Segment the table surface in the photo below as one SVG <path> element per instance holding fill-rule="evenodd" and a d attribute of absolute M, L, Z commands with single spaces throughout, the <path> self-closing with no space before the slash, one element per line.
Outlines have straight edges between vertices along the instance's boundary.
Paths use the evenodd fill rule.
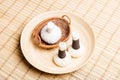
<path fill-rule="evenodd" d="M 108 80 L 120 80 L 120 1 L 118 0 L 0 0 L 0 80 L 22 80 L 20 79 L 27 80 L 103 80 L 101 79 Z M 29 64 L 25 59 L 22 54 L 20 47 L 20 36 L 25 25 L 35 16 L 42 13 L 48 11 L 52 11 L 50 10 L 55 10 L 53 11 L 59 10 L 64 11 L 71 12 L 78 15 L 88 23 L 91 27 L 95 33 L 96 41 L 96 46 L 91 58 L 87 64 L 83 67 L 76 71 L 71 73 L 60 75 L 56 75 L 45 73 L 36 69 Z"/>

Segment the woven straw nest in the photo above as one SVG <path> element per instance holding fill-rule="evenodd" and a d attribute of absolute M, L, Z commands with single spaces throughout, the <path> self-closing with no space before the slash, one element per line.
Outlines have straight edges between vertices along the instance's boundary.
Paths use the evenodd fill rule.
<path fill-rule="evenodd" d="M 61 16 L 63 17 L 54 17 L 46 19 L 39 23 L 34 29 L 32 33 L 32 38 L 34 42 L 38 47 L 46 49 L 50 49 L 53 48 L 58 47 L 59 42 L 65 41 L 63 42 L 65 42 L 69 39 L 71 31 L 70 29 L 70 25 L 71 21 L 69 17 L 65 15 Z M 40 35 L 40 32 L 43 27 L 49 22 L 51 21 L 60 28 L 62 32 L 62 36 L 57 42 L 53 44 L 49 44 L 47 43 L 43 40 L 42 39 Z"/>

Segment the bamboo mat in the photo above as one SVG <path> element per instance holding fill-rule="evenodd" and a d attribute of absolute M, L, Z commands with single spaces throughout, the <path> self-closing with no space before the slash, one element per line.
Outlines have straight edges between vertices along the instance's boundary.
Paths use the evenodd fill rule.
<path fill-rule="evenodd" d="M 120 1 L 118 0 L 0 0 L 0 80 L 120 80 Z M 61 75 L 54 75 L 45 73 L 38 70 L 31 66 L 25 59 L 22 54 L 19 43 L 21 33 L 26 24 L 35 16 L 42 13 L 47 11 L 51 11 L 52 10 L 60 10 L 65 11 L 72 12 L 79 15 L 80 17 L 90 24 L 95 33 L 96 39 L 96 46 L 91 59 L 90 60 L 84 67 L 72 73 Z"/>

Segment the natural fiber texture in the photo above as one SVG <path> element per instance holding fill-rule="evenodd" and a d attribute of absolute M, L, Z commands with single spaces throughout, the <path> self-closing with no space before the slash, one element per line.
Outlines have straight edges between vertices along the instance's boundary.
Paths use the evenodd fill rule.
<path fill-rule="evenodd" d="M 69 22 L 65 19 L 63 18 L 68 16 L 64 15 L 63 16 L 59 18 L 59 17 L 50 18 L 45 20 L 44 20 L 37 25 L 34 29 L 32 33 L 32 35 L 34 43 L 36 43 L 37 46 L 47 49 L 49 49 L 53 48 L 58 47 L 59 43 L 60 42 L 64 41 L 64 42 L 68 40 L 70 35 L 70 20 L 69 18 Z M 59 41 L 54 44 L 50 45 L 47 45 L 50 43 L 45 43 L 43 39 L 42 41 L 42 38 L 38 35 L 41 33 L 39 33 L 45 25 L 49 22 L 51 21 L 59 27 L 62 33 L 62 38 L 61 36 L 60 40 L 57 40 Z M 58 23 L 62 23 L 63 24 L 58 24 Z"/>
<path fill-rule="evenodd" d="M 108 80 L 120 80 L 120 28 L 120 1 L 118 0 L 0 0 L 0 80 L 103 80 L 101 79 Z M 45 73 L 38 70 L 31 66 L 25 59 L 22 54 L 19 43 L 21 33 L 26 24 L 35 16 L 39 14 L 50 10 L 59 10 L 71 12 L 78 14 L 80 17 L 90 24 L 95 33 L 96 39 L 96 46 L 91 59 L 90 60 L 85 66 L 78 70 L 72 73 L 61 75 L 54 75 Z"/>

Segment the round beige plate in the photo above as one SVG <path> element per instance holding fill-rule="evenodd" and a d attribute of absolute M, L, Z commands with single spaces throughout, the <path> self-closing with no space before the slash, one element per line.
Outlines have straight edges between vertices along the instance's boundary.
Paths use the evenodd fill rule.
<path fill-rule="evenodd" d="M 85 22 L 79 17 L 78 16 L 71 13 L 58 11 L 50 11 L 52 12 L 47 12 L 39 15 L 32 19 L 25 27 L 22 33 L 21 38 L 21 47 L 23 54 L 29 63 L 38 69 L 45 72 L 55 74 L 62 74 L 71 72 L 76 70 L 80 68 L 87 62 L 91 55 L 93 51 L 95 43 L 95 40 L 93 32 L 89 25 Z M 83 44 L 85 48 L 85 52 L 83 56 L 79 58 L 72 58 L 72 60 L 71 64 L 65 67 L 60 67 L 56 65 L 53 61 L 53 58 L 54 56 L 57 52 L 58 48 L 53 49 L 49 50 L 42 49 L 37 47 L 38 46 L 35 46 L 32 40 L 32 39 L 31 35 L 33 30 L 37 24 L 41 22 L 43 20 L 47 18 L 55 17 L 58 16 L 56 17 L 61 17 L 63 15 L 68 15 L 71 20 L 71 29 L 73 33 L 73 31 L 77 31 L 81 34 L 80 35 L 81 44 Z M 71 37 L 68 42 L 67 41 L 68 47 L 71 43 Z"/>

